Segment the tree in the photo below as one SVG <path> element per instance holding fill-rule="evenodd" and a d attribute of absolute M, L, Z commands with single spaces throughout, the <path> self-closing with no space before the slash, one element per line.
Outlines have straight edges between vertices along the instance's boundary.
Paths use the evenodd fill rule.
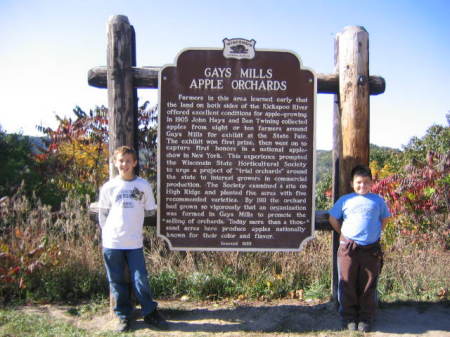
<path fill-rule="evenodd" d="M 140 175 L 156 185 L 157 161 L 157 115 L 158 111 L 156 106 L 150 107 L 147 100 L 138 110 L 138 131 L 137 138 L 138 136 L 139 155 Z M 155 187 L 153 191 L 157 191 Z"/>
<path fill-rule="evenodd" d="M 77 107 L 73 110 L 76 118 L 62 118 L 57 115 L 56 117 L 59 123 L 58 127 L 54 130 L 48 127 L 41 127 L 37 128 L 46 135 L 47 143 L 47 150 L 37 158 L 47 172 L 46 176 L 47 182 L 53 182 L 60 189 L 66 193 L 73 192 L 80 196 L 89 195 L 94 198 L 101 183 L 106 179 L 108 171 L 107 162 L 107 109 L 104 107 L 97 107 L 88 113 Z"/>
<path fill-rule="evenodd" d="M 404 148 L 404 164 L 420 162 L 424 162 L 428 152 L 432 151 L 439 154 L 445 154 L 450 152 L 450 113 L 446 114 L 447 126 L 438 125 L 436 124 L 427 129 L 425 136 L 421 138 L 413 137 Z"/>
<path fill-rule="evenodd" d="M 77 107 L 73 111 L 75 118 L 63 118 L 56 116 L 59 123 L 58 127 L 54 130 L 48 127 L 38 127 L 47 137 L 47 149 L 39 158 L 40 162 L 45 166 L 48 172 L 47 179 L 55 183 L 65 193 L 73 192 L 82 197 L 88 194 L 93 200 L 100 187 L 108 178 L 108 112 L 106 106 L 97 107 L 88 113 Z M 137 135 L 139 148 L 140 175 L 151 181 L 155 181 L 156 171 L 156 154 L 157 132 L 156 115 L 157 111 L 155 107 L 149 107 L 149 102 L 145 102 L 138 110 L 138 131 Z"/>
<path fill-rule="evenodd" d="M 371 143 L 370 148 L 370 166 L 374 179 L 380 179 L 388 176 L 399 170 L 402 166 L 401 157 L 402 159 L 402 153 L 400 150 L 387 147 L 380 147 Z"/>
<path fill-rule="evenodd" d="M 0 156 L 2 159 L 0 162 L 0 195 L 9 195 L 31 171 L 31 167 L 33 163 L 31 156 L 30 144 L 26 138 L 16 134 L 12 135 L 8 135 L 2 131 L 0 131 Z"/>
<path fill-rule="evenodd" d="M 377 193 L 382 194 L 389 202 L 391 210 L 396 217 L 401 220 L 400 226 L 413 228 L 420 231 L 426 231 L 443 225 L 448 217 L 450 210 L 450 122 L 448 127 L 434 125 L 428 129 L 426 135 L 421 139 L 414 137 L 405 148 L 401 159 L 404 164 L 401 170 L 379 180 L 375 184 L 373 190 Z"/>

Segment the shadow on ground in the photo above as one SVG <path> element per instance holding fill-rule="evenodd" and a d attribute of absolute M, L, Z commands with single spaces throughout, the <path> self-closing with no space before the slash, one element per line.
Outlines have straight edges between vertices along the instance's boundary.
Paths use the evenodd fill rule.
<path fill-rule="evenodd" d="M 237 332 L 241 331 L 250 332 L 278 333 L 289 332 L 335 331 L 340 330 L 340 322 L 335 304 L 331 302 L 314 305 L 290 304 L 250 305 L 238 305 L 228 308 L 217 308 L 213 307 L 189 308 L 175 307 L 168 302 L 161 307 L 162 313 L 170 323 L 170 332 Z M 450 332 L 450 306 L 448 302 L 438 304 L 434 303 L 414 302 L 398 303 L 382 303 L 374 327 L 375 331 L 390 334 L 422 334 L 429 331 L 439 331 Z M 132 324 L 132 330 L 139 330 L 147 327 L 140 318 Z"/>
<path fill-rule="evenodd" d="M 374 325 L 374 330 L 387 333 L 398 334 L 423 334 L 429 331 L 439 331 L 450 332 L 450 300 L 437 303 L 425 302 L 403 302 L 381 303 L 377 319 Z"/>

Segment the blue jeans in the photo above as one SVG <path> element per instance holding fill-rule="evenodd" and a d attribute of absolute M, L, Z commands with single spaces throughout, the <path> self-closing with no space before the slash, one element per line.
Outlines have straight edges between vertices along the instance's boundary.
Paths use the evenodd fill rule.
<path fill-rule="evenodd" d="M 127 318 L 131 315 L 133 309 L 130 298 L 130 293 L 129 284 L 126 279 L 125 274 L 125 267 L 128 265 L 130 277 L 130 281 L 136 297 L 141 306 L 141 311 L 144 316 L 156 310 L 157 304 L 153 299 L 152 293 L 149 285 L 148 274 L 146 269 L 143 248 L 126 250 L 120 249 L 113 249 L 103 248 L 103 254 L 108 278 L 111 291 L 116 300 L 116 305 L 114 309 L 117 316 L 122 319 Z"/>

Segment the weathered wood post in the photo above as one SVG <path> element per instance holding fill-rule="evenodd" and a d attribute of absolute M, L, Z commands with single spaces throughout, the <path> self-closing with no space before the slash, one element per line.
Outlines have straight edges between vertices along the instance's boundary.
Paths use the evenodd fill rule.
<path fill-rule="evenodd" d="M 136 90 L 133 84 L 133 72 L 132 67 L 136 65 L 135 56 L 135 33 L 126 16 L 119 15 L 110 17 L 108 24 L 107 41 L 107 77 L 108 99 L 109 147 L 109 153 L 112 154 L 115 149 L 120 146 L 126 145 L 131 147 L 138 151 L 136 134 L 137 130 L 137 109 Z M 117 170 L 115 169 L 110 155 L 109 168 L 110 177 L 117 175 Z"/>
<path fill-rule="evenodd" d="M 355 26 L 348 26 L 341 32 L 337 34 L 335 42 L 335 68 L 339 78 L 339 92 L 335 95 L 333 141 L 333 197 L 335 202 L 341 195 L 351 192 L 350 177 L 352 168 L 357 164 L 369 164 L 369 98 L 370 94 L 369 87 L 369 46 L 368 33 L 363 27 Z M 339 237 L 333 230 L 333 279 L 332 283 L 333 297 L 337 298 L 337 249 L 339 245 Z"/>
<path fill-rule="evenodd" d="M 117 147 L 126 145 L 132 147 L 138 154 L 137 137 L 137 91 L 133 84 L 133 72 L 132 67 L 136 65 L 135 40 L 135 33 L 126 16 L 118 15 L 110 18 L 108 23 L 107 42 L 107 69 L 108 107 L 109 143 L 109 174 L 111 178 L 118 174 L 117 169 L 113 166 L 112 154 Z M 110 292 L 110 312 L 113 313 L 113 309 L 115 305 L 115 299 Z"/>

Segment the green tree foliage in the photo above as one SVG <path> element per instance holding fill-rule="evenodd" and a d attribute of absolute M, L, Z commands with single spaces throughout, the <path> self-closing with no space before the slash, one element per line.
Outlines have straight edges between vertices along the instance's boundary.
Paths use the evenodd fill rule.
<path fill-rule="evenodd" d="M 425 136 L 421 138 L 413 137 L 404 148 L 404 164 L 414 163 L 413 164 L 425 162 L 427 155 L 430 151 L 440 154 L 445 154 L 450 152 L 450 112 L 446 116 L 448 126 L 437 125 L 437 124 L 430 127 L 426 132 Z"/>
<path fill-rule="evenodd" d="M 327 176 L 332 174 L 332 152 L 330 151 L 321 150 L 317 150 L 316 155 L 316 183 L 321 182 L 322 178 L 326 179 Z"/>
<path fill-rule="evenodd" d="M 157 154 L 157 107 L 155 106 L 151 107 L 149 102 L 147 100 L 138 110 L 138 130 L 137 139 L 138 137 L 140 175 L 154 184 L 156 184 Z M 155 187 L 153 191 L 156 191 Z"/>
<path fill-rule="evenodd" d="M 329 209 L 332 205 L 332 151 L 318 150 L 316 154 L 316 208 L 322 210 Z M 376 178 L 381 178 L 391 174 L 400 166 L 401 159 L 401 152 L 400 150 L 387 147 L 380 147 L 371 143 L 370 148 L 370 159 L 372 172 Z"/>
<path fill-rule="evenodd" d="M 7 196 L 12 196 L 20 187 L 24 182 L 24 191 L 29 198 L 34 193 L 45 202 L 52 203 L 54 196 L 57 192 L 52 184 L 45 185 L 42 178 L 45 171 L 41 165 L 36 159 L 35 148 L 30 137 L 17 134 L 7 134 L 0 127 L 0 197 Z"/>
<path fill-rule="evenodd" d="M 31 144 L 28 138 L 17 134 L 7 134 L 0 129 L 0 158 L 3 158 L 0 162 L 0 196 L 11 195 L 20 185 L 23 180 L 34 180 L 33 174 L 35 165 L 31 149 Z"/>
<path fill-rule="evenodd" d="M 382 147 L 372 144 L 370 145 L 369 160 L 371 168 L 375 167 L 381 170 L 387 171 L 387 173 L 399 170 L 402 165 L 402 152 L 398 149 L 387 147 Z"/>
<path fill-rule="evenodd" d="M 317 210 L 327 210 L 331 208 L 333 203 L 332 196 L 332 173 L 325 173 L 316 185 L 315 206 Z"/>

